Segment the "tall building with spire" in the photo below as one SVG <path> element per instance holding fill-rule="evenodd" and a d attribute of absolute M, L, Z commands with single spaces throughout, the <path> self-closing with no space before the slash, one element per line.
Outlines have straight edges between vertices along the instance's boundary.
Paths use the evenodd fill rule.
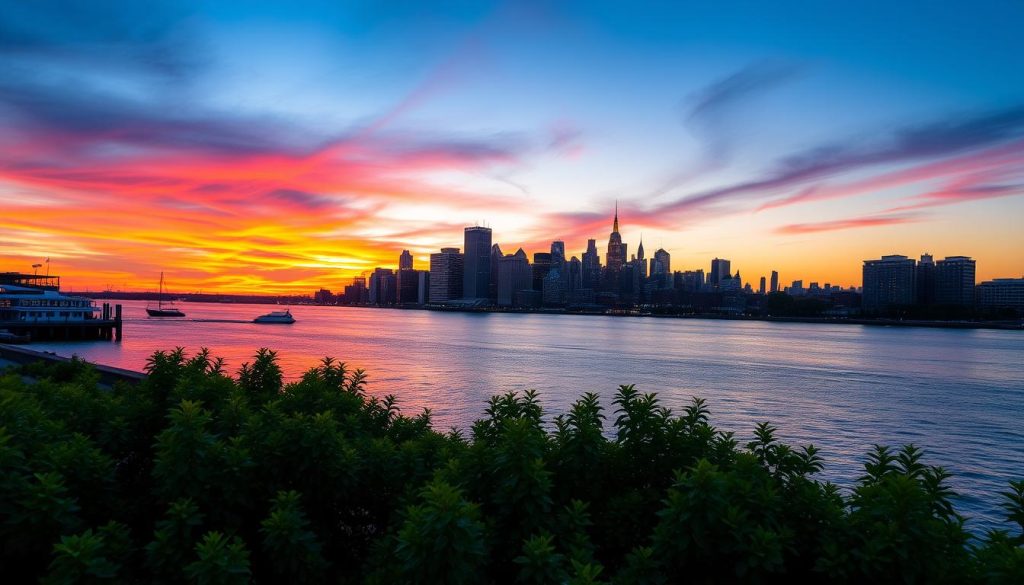
<path fill-rule="evenodd" d="M 617 202 L 616 204 L 613 225 L 613 230 L 610 235 L 609 240 L 606 257 L 606 264 L 609 270 L 617 273 L 625 265 L 627 258 L 627 245 L 622 242 L 619 232 L 619 226 L 617 208 Z"/>

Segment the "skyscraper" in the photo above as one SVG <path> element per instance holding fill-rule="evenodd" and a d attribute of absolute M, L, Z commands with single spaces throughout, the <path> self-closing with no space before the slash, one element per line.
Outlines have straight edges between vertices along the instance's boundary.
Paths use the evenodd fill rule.
<path fill-rule="evenodd" d="M 442 248 L 440 253 L 430 254 L 429 299 L 431 303 L 443 303 L 461 298 L 463 295 L 464 259 L 458 248 Z"/>
<path fill-rule="evenodd" d="M 492 238 L 492 230 L 485 227 L 476 226 L 464 228 L 463 298 L 470 299 L 489 299 L 490 261 Z"/>
<path fill-rule="evenodd" d="M 717 258 L 712 259 L 710 271 L 707 277 L 708 284 L 717 289 L 723 280 L 731 278 L 731 261 Z"/>
<path fill-rule="evenodd" d="M 608 269 L 614 272 L 621 270 L 627 259 L 627 245 L 623 244 L 619 232 L 619 227 L 617 209 L 617 202 L 616 204 L 615 214 L 613 222 L 613 230 L 610 235 L 609 240 L 606 257 L 606 264 Z"/>
<path fill-rule="evenodd" d="M 773 293 L 779 292 L 779 274 L 776 270 L 771 271 L 770 290 Z"/>
<path fill-rule="evenodd" d="M 510 254 L 502 257 L 499 263 L 496 303 L 500 306 L 510 306 L 523 304 L 518 297 L 520 291 L 532 289 L 532 271 L 526 254 L 520 247 L 515 254 Z"/>
<path fill-rule="evenodd" d="M 636 265 L 639 272 L 639 278 L 642 280 L 647 278 L 648 274 L 648 266 L 642 242 L 642 236 L 637 249 Z M 651 271 L 653 274 L 653 267 Z"/>
<path fill-rule="evenodd" d="M 556 240 L 552 242 L 550 250 L 552 266 L 557 266 L 560 270 L 566 261 L 564 241 Z"/>
<path fill-rule="evenodd" d="M 763 275 L 762 277 L 761 275 L 760 280 L 758 292 L 763 295 L 766 293 L 766 279 Z"/>
<path fill-rule="evenodd" d="M 491 246 L 490 263 L 489 292 L 489 299 L 492 303 L 496 303 L 497 299 L 498 273 L 501 260 L 504 256 L 499 245 L 496 243 Z"/>
<path fill-rule="evenodd" d="M 552 265 L 550 252 L 534 252 L 532 269 L 533 283 L 533 289 L 537 291 L 542 291 L 544 278 L 546 277 Z"/>
<path fill-rule="evenodd" d="M 671 273 L 671 267 L 670 255 L 666 250 L 659 248 L 654 254 L 651 264 L 651 276 L 660 275 L 666 275 Z"/>
<path fill-rule="evenodd" d="M 399 261 L 399 270 L 413 270 L 413 257 L 409 250 L 403 250 L 400 256 Z"/>
<path fill-rule="evenodd" d="M 926 253 L 922 255 L 915 269 L 916 286 L 916 303 L 924 305 L 929 305 L 935 302 L 936 283 L 935 282 L 935 265 L 932 255 Z"/>
<path fill-rule="evenodd" d="M 600 258 L 596 246 L 596 241 L 593 239 L 589 239 L 587 249 L 582 256 L 582 286 L 585 288 L 597 289 L 600 282 L 600 273 L 601 267 Z"/>
<path fill-rule="evenodd" d="M 915 261 L 901 255 L 889 255 L 877 260 L 865 260 L 863 267 L 863 292 L 862 307 L 865 312 L 872 312 L 883 311 L 894 305 L 910 305 L 916 301 L 915 277 Z"/>
<path fill-rule="evenodd" d="M 966 256 L 951 256 L 938 261 L 935 265 L 935 303 L 946 305 L 973 306 L 974 300 L 976 269 L 976 261 Z"/>

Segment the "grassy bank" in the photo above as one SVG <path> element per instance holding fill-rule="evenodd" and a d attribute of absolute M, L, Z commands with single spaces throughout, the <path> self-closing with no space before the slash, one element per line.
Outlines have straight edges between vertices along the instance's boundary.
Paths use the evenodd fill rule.
<path fill-rule="evenodd" d="M 151 356 L 145 381 L 103 389 L 92 367 L 80 362 L 20 366 L 0 378 L 0 559 L 9 582 L 226 583 L 762 583 L 1024 583 L 1024 481 L 1008 485 L 1004 504 L 1014 529 L 972 541 L 951 502 L 947 472 L 925 463 L 915 447 L 879 448 L 866 455 L 864 475 L 848 495 L 814 477 L 824 464 L 814 448 L 781 445 L 769 424 L 760 425 L 746 445 L 712 425 L 705 404 L 697 399 L 681 413 L 663 409 L 655 396 L 624 385 L 607 408 L 586 393 L 549 429 L 533 392 L 496 396 L 468 434 L 434 431 L 428 413 L 402 415 L 393 399 L 367 395 L 364 375 L 328 358 L 296 383 L 284 385 L 273 352 L 264 350 L 230 377 L 208 352 L 189 357 L 179 350 Z"/>

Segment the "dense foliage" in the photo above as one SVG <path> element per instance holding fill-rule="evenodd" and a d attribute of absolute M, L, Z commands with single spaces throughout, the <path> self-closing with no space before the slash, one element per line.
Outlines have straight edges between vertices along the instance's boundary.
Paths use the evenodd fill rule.
<path fill-rule="evenodd" d="M 710 425 L 707 408 L 699 398 L 678 415 L 662 407 L 657 397 L 623 385 L 607 412 L 592 393 L 583 395 L 566 414 L 546 423 L 535 393 L 497 395 L 467 435 L 432 431 L 428 412 L 412 417 L 400 414 L 392 397 L 381 399 L 366 394 L 364 373 L 327 358 L 295 383 L 284 384 L 273 352 L 262 350 L 232 378 L 206 350 L 190 358 L 180 350 L 152 355 L 144 383 L 104 388 L 88 364 L 32 366 L 0 376 L 0 561 L 5 582 L 90 583 L 573 583 L 661 584 L 674 583 L 1024 583 L 1024 539 L 1019 528 L 971 540 L 952 504 L 945 470 L 923 464 L 919 450 L 878 448 L 868 455 L 863 478 L 848 492 L 814 479 L 823 462 L 813 447 L 795 449 L 778 442 L 770 425 L 761 424 L 747 445 Z M 1024 528 L 1024 481 L 1007 490 L 1005 506 L 1011 523 Z"/>

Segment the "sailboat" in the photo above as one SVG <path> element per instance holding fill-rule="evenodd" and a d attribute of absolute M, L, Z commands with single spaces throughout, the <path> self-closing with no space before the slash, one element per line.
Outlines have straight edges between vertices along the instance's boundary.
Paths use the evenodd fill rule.
<path fill-rule="evenodd" d="M 182 311 L 169 303 L 170 306 L 164 308 L 163 301 L 163 295 L 164 275 L 161 271 L 159 289 L 158 306 L 157 308 L 147 307 L 146 310 L 150 317 L 184 317 L 185 315 Z"/>

